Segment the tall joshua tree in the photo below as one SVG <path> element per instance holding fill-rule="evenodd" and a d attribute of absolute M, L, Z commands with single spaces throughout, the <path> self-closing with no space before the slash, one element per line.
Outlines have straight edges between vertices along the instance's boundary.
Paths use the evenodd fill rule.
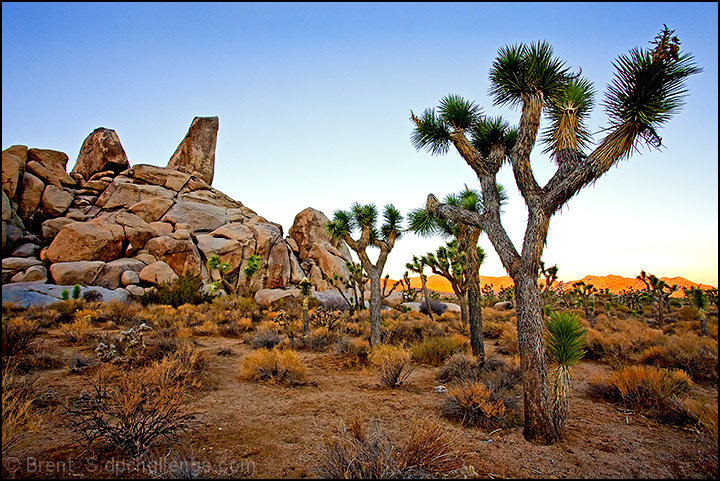
<path fill-rule="evenodd" d="M 621 160 L 629 158 L 642 142 L 659 149 L 662 140 L 655 130 L 680 110 L 686 93 L 685 78 L 700 71 L 691 55 L 680 52 L 678 39 L 666 26 L 648 49 L 636 48 L 618 58 L 614 65 L 616 73 L 603 102 L 609 124 L 601 141 L 590 151 L 592 137 L 585 124 L 593 105 L 594 85 L 579 74 L 572 74 L 563 61 L 555 57 L 551 46 L 545 42 L 502 47 L 490 70 L 490 94 L 496 104 L 521 108 L 521 117 L 516 130 L 501 118 L 490 119 L 483 116 L 479 106 L 456 95 L 448 95 L 440 101 L 438 111 L 427 109 L 418 117 L 410 113 L 415 126 L 411 139 L 417 149 L 425 148 L 434 154 L 446 154 L 452 145 L 476 173 L 482 190 L 483 210 L 477 212 L 440 202 L 430 193 L 425 206 L 433 215 L 484 229 L 516 288 L 518 336 L 524 392 L 525 438 L 533 443 L 548 444 L 558 440 L 558 432 L 553 425 L 548 395 L 541 293 L 538 284 L 539 264 L 546 241 L 551 217 L 583 188 L 593 183 Z M 517 186 L 527 206 L 528 220 L 521 250 L 516 249 L 500 219 L 496 177 L 504 162 L 511 166 Z M 538 138 L 542 113 L 550 120 L 540 137 L 557 166 L 556 172 L 543 187 L 536 180 L 529 158 Z"/>
<path fill-rule="evenodd" d="M 683 287 L 683 291 L 686 297 L 690 302 L 693 307 L 697 310 L 701 328 L 701 334 L 704 336 L 709 336 L 709 331 L 707 317 L 708 297 L 704 290 L 692 286 L 688 289 Z"/>
<path fill-rule="evenodd" d="M 391 204 L 387 204 L 384 208 L 383 215 L 384 222 L 378 231 L 376 227 L 378 212 L 374 204 L 361 205 L 355 202 L 348 211 L 338 210 L 334 213 L 333 220 L 327 224 L 327 232 L 333 240 L 342 240 L 357 253 L 360 262 L 370 281 L 370 321 L 371 325 L 370 340 L 371 348 L 379 345 L 381 341 L 380 323 L 383 300 L 381 290 L 381 276 L 388 256 L 396 241 L 402 234 L 401 223 L 403 218 L 399 211 Z M 375 247 L 379 249 L 380 253 L 375 263 L 371 262 L 367 252 L 367 247 Z M 358 228 L 360 232 L 359 238 L 354 239 L 350 236 Z"/>
<path fill-rule="evenodd" d="M 466 300 L 466 310 L 462 312 L 464 321 L 469 322 L 472 352 L 482 363 L 484 359 L 483 333 L 482 322 L 482 294 L 479 282 L 479 268 L 482 261 L 479 256 L 477 248 L 477 243 L 482 232 L 482 228 L 435 215 L 428 208 L 421 208 L 412 210 L 408 215 L 409 223 L 408 229 L 422 236 L 439 235 L 446 238 L 454 238 L 457 242 L 457 252 L 463 252 L 462 274 L 456 275 L 449 270 L 449 274 L 456 278 L 465 278 L 462 290 L 464 294 L 460 299 L 462 309 L 462 299 Z M 456 194 L 451 194 L 445 197 L 444 202 L 449 205 L 473 212 L 478 213 L 482 212 L 483 201 L 480 193 L 465 186 L 464 190 Z M 507 198 L 502 186 L 497 185 L 496 194 L 501 204 L 505 202 Z"/>

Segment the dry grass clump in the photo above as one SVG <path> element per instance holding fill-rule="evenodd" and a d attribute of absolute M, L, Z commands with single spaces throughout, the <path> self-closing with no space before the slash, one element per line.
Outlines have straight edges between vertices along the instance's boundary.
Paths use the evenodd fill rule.
<path fill-rule="evenodd" d="M 482 373 L 483 367 L 474 356 L 471 356 L 461 352 L 453 354 L 450 358 L 448 358 L 438 372 L 437 376 L 437 380 L 443 382 L 448 382 L 463 383 L 477 380 Z"/>
<path fill-rule="evenodd" d="M 352 421 L 348 427 L 341 423 L 340 433 L 324 440 L 319 469 L 319 477 L 330 479 L 411 479 L 456 477 L 463 466 L 463 460 L 467 453 L 456 448 L 458 441 L 448 429 L 435 419 L 425 419 L 414 422 L 405 441 L 398 444 L 392 442 L 382 428 L 377 420 L 373 418 L 369 426 L 358 420 Z"/>
<path fill-rule="evenodd" d="M 640 354 L 639 359 L 641 363 L 671 369 L 669 368 L 681 369 L 691 376 L 694 381 L 711 383 L 716 385 L 718 380 L 718 342 L 706 337 L 701 337 L 694 334 L 688 334 L 684 336 L 666 336 L 663 343 L 646 349 Z"/>
<path fill-rule="evenodd" d="M 661 331 L 647 327 L 646 325 L 634 318 L 616 318 L 611 321 L 603 318 L 598 320 L 593 328 L 589 329 L 586 340 L 587 358 L 606 361 L 613 366 L 619 367 L 635 361 L 640 353 L 646 349 L 663 343 L 664 336 Z"/>
<path fill-rule="evenodd" d="M 124 303 L 116 300 L 102 303 L 99 311 L 104 318 L 109 322 L 111 326 L 124 327 L 134 327 L 145 321 L 141 316 L 143 309 L 142 305 L 137 302 Z"/>
<path fill-rule="evenodd" d="M 692 417 L 696 419 L 700 429 L 701 429 L 717 440 L 718 434 L 718 405 L 716 401 L 709 402 L 691 398 L 687 398 L 682 400 L 684 408 L 690 413 Z"/>
<path fill-rule="evenodd" d="M 645 412 L 650 416 L 660 421 L 673 424 L 686 424 L 694 420 L 694 416 L 684 407 L 683 400 L 693 384 L 690 378 L 683 370 L 658 368 L 650 366 L 632 365 L 613 371 L 605 377 L 590 379 L 590 391 L 591 395 L 613 402 L 622 402 L 627 408 L 640 410 Z"/>
<path fill-rule="evenodd" d="M 143 369 L 127 371 L 119 371 L 109 365 L 102 368 L 87 390 L 83 391 L 79 398 L 65 406 L 68 424 L 80 439 L 81 443 L 88 447 L 98 444 L 119 448 L 131 456 L 139 456 L 145 453 L 161 439 L 174 439 L 181 433 L 192 429 L 196 425 L 195 414 L 185 411 L 184 406 L 189 386 L 175 373 L 177 364 L 160 363 Z"/>
<path fill-rule="evenodd" d="M 400 313 L 391 315 L 387 314 L 383 321 L 381 328 L 383 342 L 393 344 L 410 344 L 431 337 L 443 336 L 447 334 L 449 326 L 438 322 L 432 321 L 416 312 L 412 311 L 407 313 Z"/>
<path fill-rule="evenodd" d="M 370 346 L 368 340 L 361 338 L 352 338 L 345 336 L 337 340 L 334 346 L 335 354 L 343 359 L 343 366 L 347 368 L 353 368 L 367 365 L 370 352 Z"/>
<path fill-rule="evenodd" d="M 283 338 L 281 331 L 274 323 L 268 322 L 263 322 L 258 325 L 254 333 L 248 333 L 245 338 L 245 342 L 251 344 L 254 348 L 263 349 L 272 349 L 282 342 Z"/>
<path fill-rule="evenodd" d="M 90 316 L 88 315 L 81 317 L 76 317 L 73 323 L 61 324 L 59 328 L 63 333 L 65 341 L 70 345 L 80 345 L 86 343 L 92 339 L 92 334 L 95 329 Z"/>
<path fill-rule="evenodd" d="M 498 346 L 498 352 L 508 355 L 513 355 L 518 354 L 518 349 L 517 327 L 515 322 L 507 322 L 501 326 L 501 333 L 496 342 Z"/>
<path fill-rule="evenodd" d="M 296 351 L 286 349 L 282 350 L 275 348 L 270 350 L 263 348 L 249 353 L 244 357 L 240 370 L 240 379 L 256 382 L 270 382 L 281 385 L 288 386 L 294 386 L 301 385 L 306 383 L 306 378 L 307 368 L 300 360 Z"/>
<path fill-rule="evenodd" d="M 18 356 L 30 350 L 40 334 L 40 329 L 35 321 L 26 319 L 20 316 L 6 317 L 3 316 L 2 321 L 2 349 L 1 347 L 3 365 L 8 358 Z"/>
<path fill-rule="evenodd" d="M 386 386 L 392 388 L 398 387 L 406 381 L 412 371 L 409 363 L 411 358 L 411 352 L 404 348 L 387 344 L 382 344 L 372 349 L 369 355 L 369 361 L 379 371 L 381 383 Z"/>
<path fill-rule="evenodd" d="M 514 309 L 508 310 L 496 310 L 492 308 L 482 308 L 483 318 L 483 323 L 487 322 L 501 324 L 509 322 L 513 322 L 512 318 L 516 316 Z"/>
<path fill-rule="evenodd" d="M 461 358 L 457 355 L 452 361 L 446 364 L 439 374 L 445 381 L 457 381 L 461 383 L 456 387 L 449 389 L 442 406 L 443 416 L 460 421 L 463 425 L 491 429 L 517 424 L 520 414 L 518 408 L 520 401 L 520 394 L 517 389 L 522 381 L 518 357 L 512 357 L 506 362 L 497 357 L 490 357 L 482 367 L 472 358 Z"/>
<path fill-rule="evenodd" d="M 412 359 L 416 362 L 423 364 L 429 364 L 435 366 L 439 365 L 452 355 L 463 350 L 465 344 L 464 338 L 455 336 L 450 337 L 440 336 L 436 336 L 427 338 L 413 344 L 410 348 L 412 355 Z"/>
<path fill-rule="evenodd" d="M 15 377 L 13 362 L 6 362 L 2 370 L 2 451 L 4 456 L 8 450 L 21 444 L 27 436 L 44 428 L 48 421 L 46 415 L 38 410 L 35 402 L 38 396 L 38 389 L 35 382 L 22 381 Z"/>

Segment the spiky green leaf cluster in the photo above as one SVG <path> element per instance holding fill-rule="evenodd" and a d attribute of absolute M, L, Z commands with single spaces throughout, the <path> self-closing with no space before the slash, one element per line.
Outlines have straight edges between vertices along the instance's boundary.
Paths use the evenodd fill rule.
<path fill-rule="evenodd" d="M 581 151 L 588 146 L 591 140 L 591 135 L 586 123 L 593 108 L 595 91 L 592 82 L 583 78 L 577 78 L 568 82 L 559 94 L 550 100 L 546 114 L 550 122 L 543 132 L 542 140 L 546 145 L 544 152 L 557 154 L 566 148 L 575 151 Z"/>
<path fill-rule="evenodd" d="M 615 76 L 606 95 L 603 106 L 609 117 L 610 128 L 617 129 L 622 128 L 642 137 L 650 144 L 657 147 L 661 146 L 661 140 L 655 130 L 680 110 L 687 92 L 685 78 L 702 71 L 696 66 L 692 55 L 676 53 L 668 56 L 663 50 L 667 45 L 662 44 L 651 50 L 634 47 L 627 55 L 620 55 L 613 64 L 616 70 Z"/>
<path fill-rule="evenodd" d="M 570 78 L 568 69 L 564 62 L 553 56 L 553 50 L 549 43 L 543 41 L 527 45 L 522 43 L 501 48 L 490 70 L 490 94 L 494 99 L 495 105 L 506 105 L 515 106 L 521 104 L 526 96 L 539 92 L 543 94 L 546 104 L 561 92 Z"/>
<path fill-rule="evenodd" d="M 517 129 L 510 127 L 509 123 L 500 116 L 484 118 L 474 124 L 470 133 L 471 143 L 480 154 L 484 157 L 488 157 L 493 146 L 500 145 L 504 146 L 506 153 L 509 153 L 515 145 L 517 138 Z"/>
<path fill-rule="evenodd" d="M 346 235 L 351 235 L 356 228 L 362 230 L 369 229 L 369 243 L 372 244 L 380 239 L 388 240 L 393 233 L 397 239 L 402 235 L 402 225 L 403 217 L 398 209 L 392 204 L 385 205 L 383 212 L 383 223 L 379 230 L 375 227 L 378 217 L 378 212 L 375 204 L 361 204 L 356 202 L 350 207 L 349 211 L 340 210 L 334 211 L 333 220 L 326 224 L 326 230 L 332 240 L 340 240 Z"/>
<path fill-rule="evenodd" d="M 577 313 L 563 312 L 550 312 L 550 318 L 546 323 L 547 335 L 546 333 L 547 351 L 552 360 L 563 366 L 570 367 L 578 363 L 585 354 L 586 338 L 587 329 L 580 321 Z"/>

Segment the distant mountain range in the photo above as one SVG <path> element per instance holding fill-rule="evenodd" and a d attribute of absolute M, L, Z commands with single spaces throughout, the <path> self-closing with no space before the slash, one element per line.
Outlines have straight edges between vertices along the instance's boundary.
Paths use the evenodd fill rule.
<path fill-rule="evenodd" d="M 587 284 L 591 284 L 599 289 L 603 289 L 608 288 L 611 293 L 617 294 L 624 290 L 632 288 L 636 290 L 643 290 L 645 286 L 643 282 L 635 278 L 629 278 L 616 275 L 598 276 L 588 275 L 580 279 Z M 670 285 L 676 284 L 681 288 L 673 294 L 672 297 L 684 297 L 682 287 L 689 288 L 692 286 L 704 289 L 714 288 L 715 286 L 696 283 L 679 276 L 670 278 L 666 277 L 659 278 Z M 427 287 L 432 290 L 444 293 L 453 293 L 450 282 L 443 277 L 438 275 L 429 275 L 427 281 Z M 498 277 L 490 276 L 480 276 L 480 285 L 491 284 L 496 292 L 502 288 L 513 285 L 512 279 L 508 276 L 502 276 Z M 410 282 L 412 287 L 421 288 L 421 283 L 419 277 L 410 277 Z M 578 280 L 562 281 L 564 285 L 569 286 Z"/>

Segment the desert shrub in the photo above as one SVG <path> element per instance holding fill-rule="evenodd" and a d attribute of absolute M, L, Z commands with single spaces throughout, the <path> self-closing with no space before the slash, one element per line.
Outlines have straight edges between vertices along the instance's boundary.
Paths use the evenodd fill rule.
<path fill-rule="evenodd" d="M 9 357 L 17 356 L 29 350 L 40 334 L 40 330 L 35 322 L 27 320 L 21 317 L 2 317 L 2 356 L 3 366 Z"/>
<path fill-rule="evenodd" d="M 684 407 L 697 422 L 699 428 L 717 440 L 718 434 L 718 406 L 716 401 L 704 402 L 696 399 L 686 398 L 682 402 Z"/>
<path fill-rule="evenodd" d="M 196 305 L 213 301 L 213 297 L 202 292 L 203 282 L 200 276 L 193 276 L 188 274 L 179 277 L 178 279 L 171 283 L 162 284 L 146 291 L 139 299 L 141 305 L 156 304 L 161 304 L 170 305 L 177 308 L 179 305 L 188 304 Z"/>
<path fill-rule="evenodd" d="M 441 337 L 437 336 L 427 338 L 412 345 L 411 350 L 413 360 L 422 364 L 428 364 L 436 366 L 441 364 L 447 358 L 463 349 L 463 343 L 458 341 L 456 337 Z"/>
<path fill-rule="evenodd" d="M 413 343 L 429 337 L 446 335 L 447 326 L 437 322 L 432 321 L 427 318 L 418 319 L 411 316 L 420 314 L 414 312 L 410 313 L 400 314 L 394 319 L 388 315 L 381 326 L 382 341 L 386 343 L 399 344 Z"/>
<path fill-rule="evenodd" d="M 69 424 L 74 433 L 80 438 L 80 442 L 88 447 L 99 443 L 121 449 L 132 457 L 144 454 L 161 439 L 175 439 L 180 433 L 190 430 L 196 425 L 194 413 L 186 412 L 184 406 L 187 386 L 173 376 L 168 376 L 164 368 L 153 366 L 145 369 L 119 372 L 106 368 L 101 369 L 88 390 L 84 390 L 80 397 L 64 406 Z"/>
<path fill-rule="evenodd" d="M 381 383 L 386 386 L 393 388 L 398 387 L 406 381 L 412 370 L 409 364 L 411 355 L 409 351 L 401 347 L 386 344 L 382 344 L 370 350 L 369 361 L 379 370 Z"/>
<path fill-rule="evenodd" d="M 437 379 L 442 382 L 461 382 L 459 383 L 478 380 L 484 367 L 474 357 L 461 352 L 457 352 L 447 359 L 438 372 Z"/>
<path fill-rule="evenodd" d="M 694 335 L 686 335 L 684 336 L 666 336 L 662 344 L 647 348 L 640 354 L 639 359 L 641 363 L 669 369 L 680 369 L 686 372 L 695 381 L 717 384 L 718 378 L 718 346 L 717 342 L 705 337 Z"/>
<path fill-rule="evenodd" d="M 236 338 L 249 331 L 252 326 L 252 320 L 248 317 L 243 317 L 236 319 L 232 319 L 227 322 L 222 323 L 218 323 L 217 328 L 219 336 L 225 337 Z"/>
<path fill-rule="evenodd" d="M 121 331 L 119 336 L 112 339 L 109 344 L 101 341 L 94 350 L 101 362 L 108 362 L 118 364 L 139 365 L 145 363 L 147 359 L 144 352 L 145 351 L 144 334 L 153 329 L 143 323 L 136 328 L 131 328 L 125 331 Z"/>
<path fill-rule="evenodd" d="M 270 326 L 260 324 L 255 332 L 250 334 L 246 339 L 254 348 L 271 349 L 277 346 L 283 340 L 282 335 L 279 329 L 271 325 Z"/>
<path fill-rule="evenodd" d="M 458 440 L 438 420 L 427 418 L 414 422 L 404 443 L 395 444 L 387 436 L 376 419 L 371 420 L 369 429 L 361 420 L 352 421 L 349 426 L 342 425 L 338 434 L 323 439 L 319 469 L 319 476 L 328 479 L 404 479 L 457 477 L 457 473 L 461 470 L 466 453 L 457 449 Z"/>
<path fill-rule="evenodd" d="M 71 345 L 76 345 L 83 344 L 91 339 L 91 333 L 94 327 L 88 316 L 85 316 L 80 318 L 76 318 L 72 323 L 60 325 L 60 329 L 63 333 L 66 342 Z"/>
<path fill-rule="evenodd" d="M 487 322 L 502 323 L 511 322 L 515 314 L 514 310 L 496 310 L 492 308 L 485 308 L 482 310 L 483 314 L 483 323 Z"/>
<path fill-rule="evenodd" d="M 39 412 L 35 402 L 38 397 L 38 390 L 37 383 L 33 381 L 21 380 L 15 377 L 14 365 L 11 360 L 2 367 L 2 451 L 4 456 L 8 450 L 20 444 L 27 435 L 39 431 L 45 427 L 47 419 L 43 412 Z"/>
<path fill-rule="evenodd" d="M 503 354 L 513 355 L 518 353 L 517 327 L 515 323 L 508 322 L 502 325 L 500 337 L 497 339 L 498 351 Z"/>
<path fill-rule="evenodd" d="M 97 302 L 102 301 L 103 297 L 103 295 L 99 292 L 95 290 L 87 289 L 82 295 L 82 299 L 88 302 Z"/>
<path fill-rule="evenodd" d="M 365 339 L 355 338 L 351 338 L 347 336 L 343 336 L 335 343 L 334 348 L 335 354 L 343 358 L 343 366 L 350 368 L 367 364 L 370 352 L 370 347 L 369 342 Z"/>
<path fill-rule="evenodd" d="M 208 360 L 206 354 L 189 345 L 183 345 L 174 352 L 164 357 L 160 360 L 150 365 L 150 370 L 156 376 L 170 382 L 181 385 L 186 390 L 198 390 L 207 385 L 207 377 L 205 376 L 208 366 Z"/>
<path fill-rule="evenodd" d="M 14 363 L 16 373 L 27 373 L 40 370 L 55 369 L 65 367 L 65 363 L 59 350 L 55 346 L 49 345 L 45 340 L 41 340 L 34 343 L 29 350 L 26 351 L 21 355 L 12 358 Z"/>
<path fill-rule="evenodd" d="M 483 382 L 473 382 L 448 389 L 446 397 L 442 406 L 442 412 L 447 418 L 458 420 L 465 426 L 479 427 L 486 429 L 494 429 L 506 426 L 506 408 L 502 398 L 496 395 Z"/>
<path fill-rule="evenodd" d="M 499 339 L 502 335 L 505 329 L 506 323 L 502 322 L 483 320 L 483 335 L 485 339 Z"/>
<path fill-rule="evenodd" d="M 315 327 L 322 327 L 326 328 L 330 331 L 342 331 L 344 326 L 347 322 L 348 318 L 347 314 L 334 309 L 332 310 L 326 307 L 321 306 L 310 312 L 310 324 Z"/>
<path fill-rule="evenodd" d="M 311 329 L 310 333 L 306 336 L 300 337 L 290 341 L 289 345 L 292 349 L 299 350 L 304 349 L 314 351 L 323 351 L 337 338 L 337 334 L 328 330 L 326 327 L 319 327 L 321 328 Z"/>
<path fill-rule="evenodd" d="M 142 306 L 137 302 L 124 303 L 113 299 L 112 301 L 104 303 L 102 307 L 102 314 L 107 321 L 118 327 L 124 326 L 129 327 L 134 327 L 144 321 L 141 316 L 142 310 Z"/>
<path fill-rule="evenodd" d="M 306 374 L 307 370 L 304 364 L 299 359 L 297 352 L 290 350 L 281 350 L 276 348 L 269 350 L 264 348 L 248 353 L 244 358 L 240 370 L 240 378 L 246 380 L 256 382 L 261 381 L 263 382 L 268 381 L 279 385 L 292 386 L 300 385 L 306 383 Z"/>
<path fill-rule="evenodd" d="M 275 323 L 280 329 L 283 334 L 291 341 L 292 341 L 302 335 L 303 331 L 303 326 L 298 316 L 289 313 L 284 310 L 281 310 L 275 313 L 271 313 L 268 317 L 270 321 Z"/>
<path fill-rule="evenodd" d="M 430 308 L 434 314 L 439 316 L 444 313 L 448 309 L 445 303 L 433 299 L 429 299 Z M 427 315 L 427 307 L 425 302 L 421 302 L 419 309 L 420 313 Z"/>
<path fill-rule="evenodd" d="M 685 424 L 693 420 L 691 413 L 683 406 L 682 398 L 691 389 L 692 382 L 689 376 L 683 371 L 674 369 L 670 370 L 650 366 L 632 365 L 613 371 L 605 377 L 590 379 L 590 391 L 591 395 L 613 402 L 621 402 L 628 408 L 641 410 L 650 416 L 660 421 L 673 424 Z"/>
<path fill-rule="evenodd" d="M 69 371 L 74 374 L 82 374 L 87 370 L 95 366 L 96 364 L 95 360 L 90 356 L 85 356 L 78 354 L 74 354 L 71 359 L 68 366 Z"/>

